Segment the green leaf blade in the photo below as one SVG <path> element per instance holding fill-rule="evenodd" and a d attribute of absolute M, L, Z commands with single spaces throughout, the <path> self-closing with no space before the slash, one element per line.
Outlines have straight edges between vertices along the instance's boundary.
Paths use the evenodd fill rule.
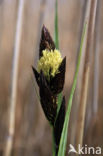
<path fill-rule="evenodd" d="M 55 34 L 54 32 L 55 41 L 56 49 L 59 49 L 59 41 L 58 28 L 58 0 L 56 0 L 55 3 Z"/>
<path fill-rule="evenodd" d="M 87 25 L 87 23 L 85 23 L 83 31 L 80 45 L 80 49 L 79 53 L 78 60 L 76 68 L 76 70 L 73 83 L 70 95 L 68 102 L 67 110 L 64 123 L 63 129 L 60 141 L 59 149 L 58 154 L 58 156 L 65 156 L 66 149 L 67 139 L 68 131 L 68 127 L 69 123 L 70 115 L 72 104 L 73 97 L 76 86 L 78 73 L 79 71 L 80 62 L 82 53 L 83 45 L 85 37 Z"/>

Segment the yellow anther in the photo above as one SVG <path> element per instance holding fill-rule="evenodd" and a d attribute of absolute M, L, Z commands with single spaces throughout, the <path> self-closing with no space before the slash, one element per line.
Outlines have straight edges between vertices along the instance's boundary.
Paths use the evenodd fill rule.
<path fill-rule="evenodd" d="M 60 71 L 58 69 L 62 61 L 62 59 L 60 51 L 56 49 L 53 51 L 54 50 L 48 51 L 50 50 L 47 49 L 43 50 L 43 55 L 38 62 L 38 72 L 40 72 L 42 70 L 45 76 L 47 76 L 48 80 L 50 77 L 50 76 L 54 76 L 53 77 Z"/>

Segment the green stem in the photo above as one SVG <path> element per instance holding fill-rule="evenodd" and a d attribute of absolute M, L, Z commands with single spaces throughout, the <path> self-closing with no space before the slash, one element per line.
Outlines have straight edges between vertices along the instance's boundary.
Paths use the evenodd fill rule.
<path fill-rule="evenodd" d="M 81 41 L 79 54 L 77 63 L 76 70 L 74 78 L 73 84 L 70 95 L 68 102 L 67 110 L 64 123 L 63 129 L 60 141 L 59 149 L 58 154 L 58 156 L 65 156 L 66 146 L 67 141 L 68 129 L 70 115 L 72 104 L 73 97 L 76 86 L 78 73 L 79 71 L 80 63 L 82 52 L 84 40 L 86 32 L 87 24 L 88 23 L 85 23 L 82 35 Z"/>
<path fill-rule="evenodd" d="M 58 0 L 55 0 L 55 27 L 54 25 L 55 30 L 54 37 L 56 49 L 59 49 L 59 43 L 58 30 Z M 56 151 L 55 146 L 54 133 L 52 129 L 52 136 L 53 148 L 52 146 L 53 150 L 53 156 L 57 155 L 56 154 L 56 153 L 55 149 Z M 61 100 L 62 93 L 61 92 L 58 96 L 58 102 L 57 115 L 58 113 L 60 108 L 61 102 L 62 98 Z M 57 117 L 57 116 L 56 115 L 56 117 Z"/>
<path fill-rule="evenodd" d="M 56 49 L 59 49 L 59 41 L 58 28 L 58 0 L 56 0 L 55 3 L 55 32 L 54 37 L 55 35 L 55 41 Z"/>

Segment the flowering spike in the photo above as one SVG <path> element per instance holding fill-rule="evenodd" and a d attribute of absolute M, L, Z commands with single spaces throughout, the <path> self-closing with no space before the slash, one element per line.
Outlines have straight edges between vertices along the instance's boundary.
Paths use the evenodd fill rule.
<path fill-rule="evenodd" d="M 48 30 L 45 26 L 43 26 L 41 36 L 41 38 L 39 50 L 39 56 L 38 67 L 37 71 L 34 67 L 32 67 L 35 78 L 39 88 L 40 99 L 41 105 L 43 109 L 45 115 L 51 124 L 54 128 L 55 135 L 56 133 L 57 135 L 57 130 L 59 130 L 58 136 L 56 142 L 57 146 L 59 141 L 62 128 L 61 128 L 63 124 L 64 120 L 65 112 L 65 99 L 63 98 L 62 104 L 57 118 L 56 119 L 57 113 L 57 97 L 60 92 L 62 92 L 64 84 L 65 76 L 66 61 L 66 57 L 63 59 L 62 60 L 61 54 L 59 50 L 55 49 L 55 45 L 50 34 Z M 59 125 L 57 124 L 60 124 L 60 130 L 59 127 L 58 127 Z M 60 122 L 61 119 L 61 124 Z"/>

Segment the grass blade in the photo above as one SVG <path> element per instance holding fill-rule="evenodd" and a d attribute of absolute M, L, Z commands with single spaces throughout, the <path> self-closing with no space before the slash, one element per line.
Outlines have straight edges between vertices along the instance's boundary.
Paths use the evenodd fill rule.
<path fill-rule="evenodd" d="M 55 30 L 54 37 L 56 48 L 59 49 L 59 41 L 58 28 L 58 0 L 55 0 Z M 57 114 L 57 116 L 61 105 L 62 99 L 62 91 L 58 96 L 58 101 L 57 99 L 58 103 Z"/>
<path fill-rule="evenodd" d="M 59 41 L 58 28 L 58 0 L 55 0 L 55 20 L 54 25 L 55 23 L 54 30 L 55 30 L 54 34 L 54 38 L 56 49 L 59 49 Z M 57 102 L 58 104 L 57 110 L 57 114 L 56 118 L 57 118 L 59 110 L 60 110 L 60 108 L 62 101 L 62 91 L 58 96 Z M 56 154 L 55 149 L 55 145 L 54 134 L 52 131 L 53 145 L 53 156 L 57 155 Z"/>
<path fill-rule="evenodd" d="M 90 7 L 90 11 L 88 23 L 88 29 L 87 38 L 86 49 L 85 60 L 84 65 L 83 76 L 82 80 L 81 84 L 82 82 L 81 94 L 79 108 L 78 121 L 77 119 L 78 123 L 76 138 L 76 145 L 77 147 L 79 143 L 82 147 L 83 142 L 84 128 L 85 119 L 86 111 L 87 98 L 89 85 L 90 69 L 90 64 L 92 57 L 91 53 L 92 53 L 93 44 L 94 32 L 95 22 L 96 12 L 97 4 L 97 0 L 91 0 Z"/>
<path fill-rule="evenodd" d="M 55 42 L 56 48 L 59 49 L 59 41 L 58 28 L 58 0 L 56 0 L 55 3 L 55 34 L 54 32 Z"/>
<path fill-rule="evenodd" d="M 80 62 L 81 58 L 83 45 L 85 37 L 87 25 L 87 23 L 85 23 L 83 30 L 81 41 L 79 54 L 78 58 L 77 67 L 76 65 L 76 70 L 73 83 L 70 95 L 68 102 L 67 110 L 64 123 L 63 129 L 62 133 L 59 147 L 58 156 L 65 156 L 66 146 L 67 140 L 68 128 L 70 115 L 72 103 L 74 93 L 76 86 L 78 73 L 79 71 Z"/>

